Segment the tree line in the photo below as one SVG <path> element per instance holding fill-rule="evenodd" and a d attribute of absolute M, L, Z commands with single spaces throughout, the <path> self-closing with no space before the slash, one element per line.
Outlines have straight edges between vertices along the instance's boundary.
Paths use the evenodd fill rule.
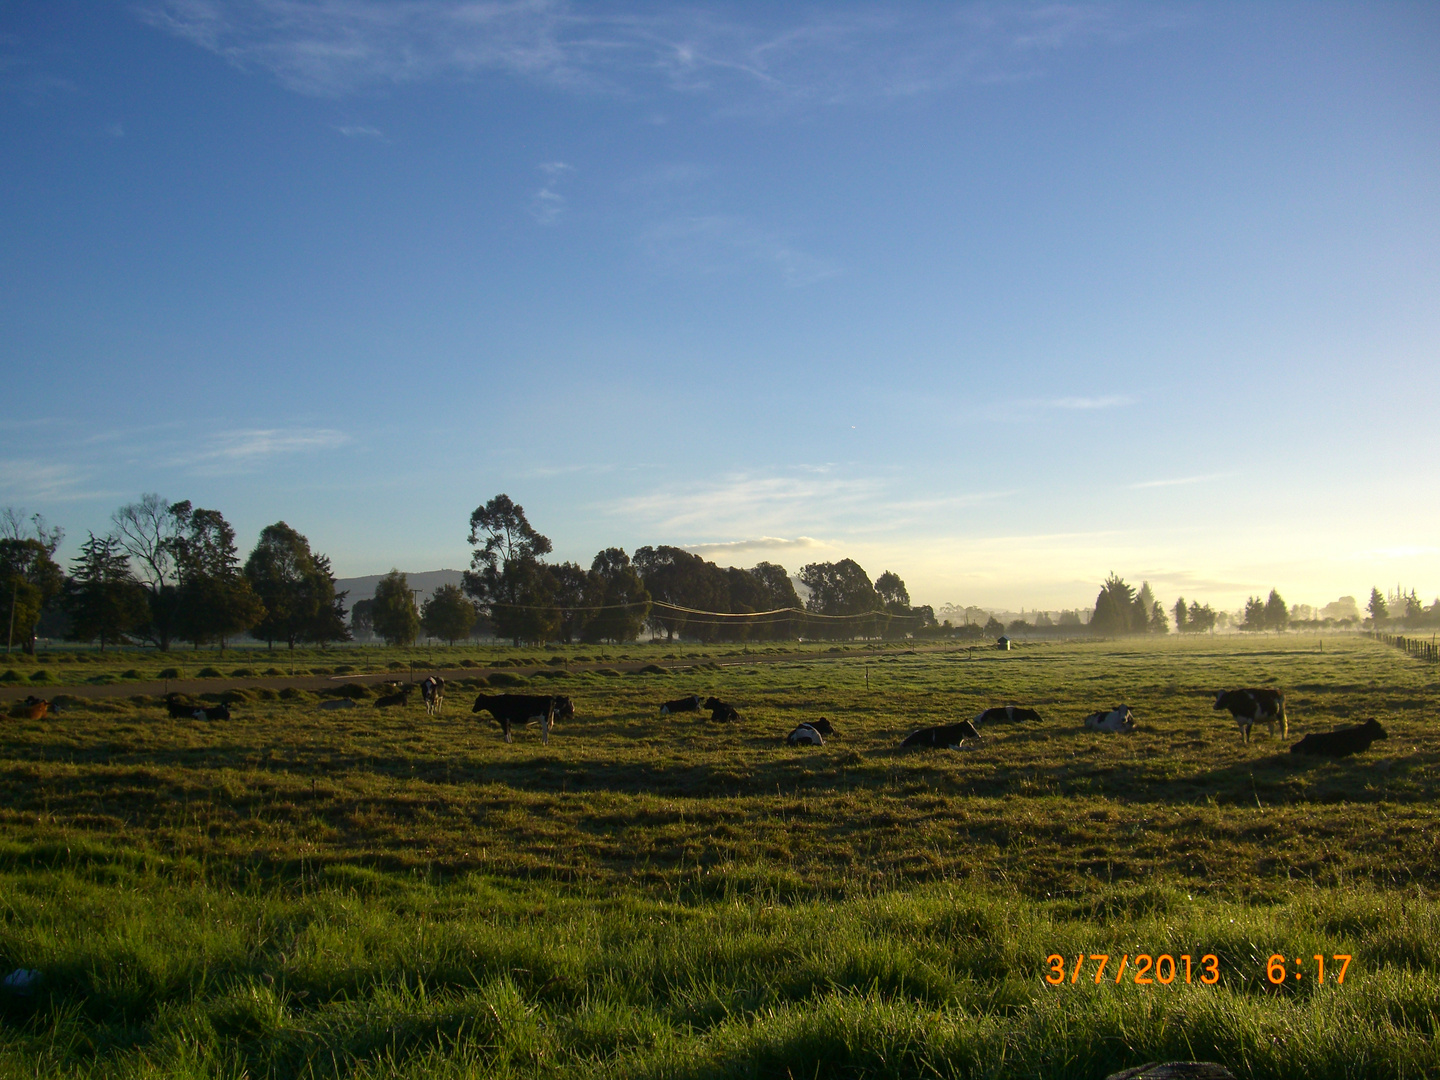
<path fill-rule="evenodd" d="M 271 645 L 349 640 L 343 592 L 337 593 L 329 559 L 311 550 L 308 539 L 282 521 L 265 528 L 245 563 L 240 562 L 233 529 L 220 512 L 148 494 L 114 512 L 112 532 L 100 537 L 91 532 L 67 573 L 53 560 L 64 533 L 35 515 L 27 526 L 21 514 L 9 509 L 0 516 L 0 583 L 8 584 L 11 596 L 7 650 L 16 643 L 33 654 L 38 628 L 47 614 L 58 619 L 68 640 L 98 642 L 102 651 L 109 645 L 139 641 L 167 652 L 175 642 L 224 646 L 244 632 Z"/>
<path fill-rule="evenodd" d="M 808 594 L 803 603 L 786 568 L 766 561 L 747 569 L 719 566 L 677 547 L 605 548 L 585 568 L 573 562 L 546 562 L 553 544 L 529 523 L 522 507 L 502 493 L 476 509 L 468 522 L 472 559 L 461 586 L 442 586 L 418 608 L 405 575 L 394 569 L 379 582 L 374 598 L 355 603 L 347 624 L 346 592 L 338 591 L 329 559 L 284 521 L 266 527 L 242 564 L 232 528 L 220 512 L 148 494 L 112 514 L 112 531 L 100 537 L 91 532 L 67 572 L 54 561 L 64 531 L 10 509 L 0 514 L 0 583 L 10 586 L 10 641 L 33 653 L 38 630 L 45 619 L 68 640 L 98 642 L 100 647 L 137 642 L 168 652 L 176 642 L 223 647 L 241 633 L 274 646 L 351 640 L 353 630 L 375 633 L 393 644 L 412 644 L 421 633 L 452 643 L 480 632 L 522 643 L 632 641 L 647 627 L 658 636 L 720 641 L 899 636 L 937 628 L 931 607 L 913 607 L 903 579 L 889 571 L 873 581 L 853 559 L 807 564 L 798 575 Z"/>
<path fill-rule="evenodd" d="M 530 523 L 522 507 L 503 493 L 476 508 L 470 519 L 471 563 L 460 586 L 443 586 L 417 611 L 405 575 L 394 570 L 379 583 L 374 600 L 356 603 L 353 624 L 398 645 L 413 642 L 420 631 L 450 642 L 465 637 L 478 622 L 487 632 L 515 643 L 632 641 L 646 629 L 671 641 L 678 636 L 705 641 L 757 641 L 823 637 L 877 637 L 935 626 L 930 607 L 913 607 L 903 579 L 889 571 L 873 581 L 854 560 L 807 564 L 798 575 L 808 595 L 803 602 L 786 568 L 765 561 L 752 568 L 721 567 L 681 548 L 664 545 L 639 547 L 632 556 L 618 546 L 601 550 L 587 568 L 573 562 L 547 562 L 553 544 Z"/>

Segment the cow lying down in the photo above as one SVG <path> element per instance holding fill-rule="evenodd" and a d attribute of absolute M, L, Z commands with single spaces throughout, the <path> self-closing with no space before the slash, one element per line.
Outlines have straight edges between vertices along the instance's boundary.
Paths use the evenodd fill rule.
<path fill-rule="evenodd" d="M 1007 706 L 988 708 L 977 714 L 970 722 L 977 728 L 983 724 L 989 723 L 1015 721 L 1023 720 L 1030 721 L 1037 721 L 1042 719 L 1035 709 L 1007 705 Z"/>
<path fill-rule="evenodd" d="M 787 737 L 787 742 L 791 745 L 807 745 L 824 746 L 824 736 L 834 734 L 834 727 L 826 718 L 822 717 L 818 721 L 801 722 Z"/>
<path fill-rule="evenodd" d="M 208 707 L 182 702 L 178 694 L 170 693 L 165 698 L 168 713 L 171 718 L 181 719 L 210 720 L 231 720 L 231 714 L 227 703 Z"/>
<path fill-rule="evenodd" d="M 1290 748 L 1290 753 L 1342 758 L 1368 750 L 1373 741 L 1388 739 L 1388 735 L 1378 721 L 1372 718 L 1363 724 L 1323 733 L 1310 733 Z"/>
<path fill-rule="evenodd" d="M 705 708 L 711 710 L 711 720 L 717 722 L 732 722 L 740 719 L 740 715 L 735 708 L 717 698 L 712 696 L 703 703 Z"/>
<path fill-rule="evenodd" d="M 901 747 L 914 747 L 941 748 L 958 746 L 965 738 L 979 738 L 979 733 L 971 721 L 962 721 L 955 724 L 937 726 L 920 729 L 912 733 L 903 740 Z"/>
<path fill-rule="evenodd" d="M 697 693 L 690 696 L 666 702 L 661 705 L 659 711 L 662 716 L 683 712 L 698 711 L 701 705 L 701 699 Z"/>
<path fill-rule="evenodd" d="M 1121 704 L 1109 711 L 1092 713 L 1084 719 L 1085 729 L 1115 733 L 1131 733 L 1135 728 L 1134 718 L 1128 706 Z"/>

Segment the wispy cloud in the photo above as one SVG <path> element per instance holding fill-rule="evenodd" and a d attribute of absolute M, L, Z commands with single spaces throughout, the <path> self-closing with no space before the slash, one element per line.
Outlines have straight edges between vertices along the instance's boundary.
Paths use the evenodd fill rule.
<path fill-rule="evenodd" d="M 826 104 L 925 95 L 963 82 L 984 83 L 1034 76 L 1047 52 L 1098 41 L 1118 41 L 1174 22 L 1164 8 L 1108 3 L 1047 4 L 1031 7 L 984 5 L 945 10 L 926 5 L 879 5 L 836 11 L 813 9 L 800 16 L 766 11 L 748 20 L 696 7 L 601 8 L 558 0 L 427 0 L 405 4 L 373 0 L 142 0 L 138 10 L 147 22 L 223 57 L 238 68 L 266 70 L 284 85 L 301 92 L 336 97 L 378 85 L 468 77 L 491 70 L 580 91 L 635 95 L 659 92 L 718 98 L 724 108 L 771 102 Z"/>
<path fill-rule="evenodd" d="M 842 271 L 837 264 L 803 251 L 778 234 L 735 216 L 715 215 L 674 216 L 654 224 L 642 233 L 641 243 L 651 257 L 668 267 L 701 274 L 734 272 L 748 267 L 763 266 L 772 269 L 788 287 L 804 287 L 837 275 Z"/>
<path fill-rule="evenodd" d="M 699 555 L 722 558 L 726 556 L 744 555 L 760 551 L 774 551 L 827 548 L 833 546 L 820 540 L 804 536 L 799 536 L 792 539 L 767 536 L 737 541 L 687 544 L 681 545 L 684 549 Z"/>
<path fill-rule="evenodd" d="M 540 225 L 551 226 L 556 225 L 567 206 L 567 199 L 556 190 L 559 181 L 567 174 L 574 171 L 573 167 L 563 162 L 555 162 L 541 163 L 537 168 L 547 176 L 547 183 L 532 194 L 530 202 L 530 214 Z"/>
<path fill-rule="evenodd" d="M 350 436 L 335 429 L 294 427 L 279 429 L 240 429 L 217 432 L 194 446 L 174 451 L 166 460 L 167 465 L 183 468 L 195 475 L 222 475 L 253 470 L 271 458 L 334 449 L 350 442 Z"/>
<path fill-rule="evenodd" d="M 1187 485 L 1207 482 L 1224 478 L 1232 474 L 1223 472 L 1176 478 L 1157 479 L 1129 484 L 1130 489 L 1135 490 Z"/>
<path fill-rule="evenodd" d="M 112 138 L 118 139 L 125 137 L 125 130 L 123 124 L 119 122 L 115 122 L 106 126 L 104 130 L 106 135 Z"/>
<path fill-rule="evenodd" d="M 1440 554 L 1440 548 L 1424 545 L 1396 545 L 1392 546 L 1377 547 L 1355 552 L 1349 557 L 1353 560 L 1368 561 L 1377 559 L 1392 560 L 1407 559 Z"/>
<path fill-rule="evenodd" d="M 0 459 L 0 498 L 7 502 L 49 502 L 72 501 L 90 498 L 96 493 L 86 489 L 89 480 L 88 475 L 76 466 L 66 463 L 26 459 Z"/>
<path fill-rule="evenodd" d="M 351 124 L 335 125 L 334 129 L 339 133 L 347 138 L 366 139 L 383 139 L 385 134 L 379 129 L 369 125 Z"/>
<path fill-rule="evenodd" d="M 882 488 L 871 479 L 804 471 L 801 475 L 738 473 L 707 481 L 674 485 L 645 494 L 622 498 L 608 508 L 616 515 L 651 522 L 670 531 L 687 530 L 736 535 L 768 535 L 792 530 L 797 522 L 827 522 L 879 497 Z"/>
<path fill-rule="evenodd" d="M 1136 399 L 1126 395 L 1104 395 L 1100 396 L 1079 396 L 1027 401 L 1023 404 L 1054 409 L 1083 411 L 1100 410 L 1123 407 L 1137 403 Z"/>

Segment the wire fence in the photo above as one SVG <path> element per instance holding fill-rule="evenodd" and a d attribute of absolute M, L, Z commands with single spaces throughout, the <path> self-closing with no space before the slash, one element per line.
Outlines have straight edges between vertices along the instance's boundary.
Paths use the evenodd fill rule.
<path fill-rule="evenodd" d="M 1371 636 L 1375 640 L 1403 651 L 1408 655 L 1432 663 L 1440 662 L 1440 644 L 1437 644 L 1435 634 L 1429 640 L 1408 636 L 1394 635 L 1372 631 Z"/>

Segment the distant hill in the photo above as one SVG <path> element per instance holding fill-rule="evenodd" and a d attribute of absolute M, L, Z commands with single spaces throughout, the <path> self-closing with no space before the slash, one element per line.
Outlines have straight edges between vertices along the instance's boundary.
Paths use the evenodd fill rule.
<path fill-rule="evenodd" d="M 450 584 L 461 586 L 463 578 L 462 571 L 446 569 L 418 572 L 408 572 L 407 577 L 410 588 L 418 591 L 416 597 L 417 607 L 424 604 L 439 586 Z M 378 582 L 387 575 L 378 574 L 336 580 L 337 592 L 343 590 L 349 592 L 344 603 L 348 610 L 356 601 L 373 599 Z"/>

